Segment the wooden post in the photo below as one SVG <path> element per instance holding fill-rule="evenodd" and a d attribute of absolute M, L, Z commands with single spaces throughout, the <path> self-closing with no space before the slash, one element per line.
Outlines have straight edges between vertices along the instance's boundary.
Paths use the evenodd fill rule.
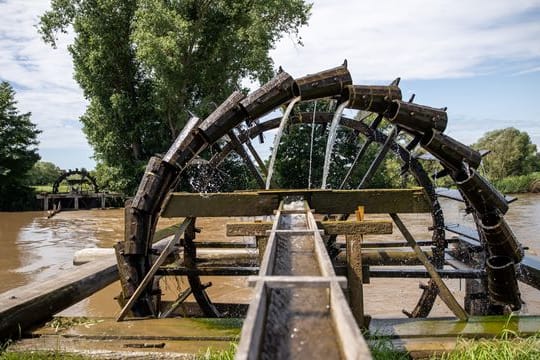
<path fill-rule="evenodd" d="M 106 199 L 105 194 L 102 193 L 100 196 L 101 198 L 101 209 L 104 209 L 106 204 Z"/>
<path fill-rule="evenodd" d="M 427 257 L 418 245 L 415 240 L 396 213 L 389 213 L 392 219 L 400 231 L 417 255 L 418 259 L 422 262 L 424 266 L 439 289 L 439 296 L 449 308 L 461 321 L 468 321 L 468 315 L 455 298 L 442 280 L 437 272 L 437 270 L 429 261 Z"/>
<path fill-rule="evenodd" d="M 355 234 L 353 235 L 346 235 L 346 246 L 347 266 L 349 301 L 350 306 L 357 323 L 360 328 L 367 328 L 368 324 L 365 323 L 363 298 L 363 275 L 361 247 L 363 240 L 363 234 Z M 357 221 L 364 221 L 364 206 L 359 206 L 355 212 Z"/>
<path fill-rule="evenodd" d="M 167 244 L 157 259 L 153 264 L 151 268 L 145 276 L 134 293 L 129 299 L 125 306 L 122 309 L 116 320 L 121 322 L 141 295 L 146 289 L 150 282 L 150 281 L 154 280 L 154 276 L 155 274 L 174 248 L 175 245 L 178 244 L 187 227 L 192 223 L 193 219 L 191 218 L 186 218 L 182 224 L 178 229 L 175 235 Z"/>
<path fill-rule="evenodd" d="M 48 199 L 48 195 L 46 193 L 43 198 L 43 209 L 44 211 L 48 211 L 49 205 Z"/>
<path fill-rule="evenodd" d="M 351 310 L 359 327 L 364 328 L 366 327 L 364 315 L 363 290 L 363 280 L 361 253 L 361 246 L 363 239 L 363 235 L 359 234 L 360 235 L 346 235 L 347 272 L 348 278 L 348 282 L 349 302 Z"/>
<path fill-rule="evenodd" d="M 479 279 L 465 279 L 465 289 L 464 308 L 467 313 L 471 315 L 480 316 L 489 314 L 489 301 L 487 295 L 487 285 L 485 280 Z"/>
<path fill-rule="evenodd" d="M 264 256 L 264 254 L 266 250 L 268 240 L 268 236 L 257 236 L 255 237 L 256 241 L 256 245 L 258 249 L 258 261 L 259 265 L 260 265 Z"/>
<path fill-rule="evenodd" d="M 78 210 L 79 208 L 79 198 L 76 194 L 74 197 L 74 209 Z"/>
<path fill-rule="evenodd" d="M 264 163 L 257 152 L 249 140 L 248 142 L 247 140 L 246 144 L 248 148 L 258 165 L 261 170 L 264 174 L 266 177 L 268 173 L 268 171 Z"/>

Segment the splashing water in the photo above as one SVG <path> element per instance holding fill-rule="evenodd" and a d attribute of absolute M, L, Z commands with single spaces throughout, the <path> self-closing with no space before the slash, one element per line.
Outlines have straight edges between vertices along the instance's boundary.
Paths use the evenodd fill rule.
<path fill-rule="evenodd" d="M 338 105 L 336 111 L 334 114 L 329 132 L 326 149 L 324 165 L 323 169 L 322 188 L 323 189 L 327 188 L 327 179 L 329 174 L 330 162 L 332 153 L 337 134 L 337 128 L 341 118 L 342 113 L 349 104 L 348 100 Z"/>
<path fill-rule="evenodd" d="M 312 119 L 311 130 L 310 147 L 309 164 L 308 185 L 308 189 L 311 189 L 312 180 L 312 170 L 313 150 L 314 137 L 315 125 L 315 117 L 317 109 L 317 101 L 315 101 Z"/>
<path fill-rule="evenodd" d="M 219 170 L 211 166 L 207 163 L 203 161 L 196 163 L 191 165 L 188 169 L 188 182 L 194 192 L 197 192 L 203 196 L 208 193 L 218 192 L 224 181 L 223 176 L 221 175 Z"/>
<path fill-rule="evenodd" d="M 289 104 L 286 109 L 279 126 L 278 131 L 274 139 L 273 149 L 272 154 L 268 168 L 268 173 L 266 181 L 266 187 L 267 191 L 270 187 L 274 168 L 274 166 L 277 155 L 278 148 L 280 143 L 283 132 L 287 124 L 290 113 L 295 104 L 301 100 L 301 96 L 293 98 Z"/>

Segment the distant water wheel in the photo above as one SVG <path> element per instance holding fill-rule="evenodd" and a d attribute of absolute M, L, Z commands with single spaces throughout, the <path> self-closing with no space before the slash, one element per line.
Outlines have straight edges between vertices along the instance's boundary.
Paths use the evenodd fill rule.
<path fill-rule="evenodd" d="M 100 192 L 96 181 L 94 177 L 92 176 L 84 169 L 78 170 L 80 169 L 70 170 L 63 172 L 54 182 L 52 191 L 54 194 L 61 193 L 72 193 L 83 194 L 92 192 L 96 193 Z"/>
<path fill-rule="evenodd" d="M 534 193 L 539 193 L 540 191 L 540 180 L 533 180 L 529 186 L 529 192 Z"/>

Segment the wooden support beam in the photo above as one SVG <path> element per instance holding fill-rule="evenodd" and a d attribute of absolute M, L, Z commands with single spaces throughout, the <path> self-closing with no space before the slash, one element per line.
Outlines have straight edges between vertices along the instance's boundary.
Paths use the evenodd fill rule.
<path fill-rule="evenodd" d="M 398 215 L 394 213 L 390 213 L 391 217 L 404 237 L 416 253 L 419 259 L 429 273 L 431 278 L 436 284 L 439 289 L 439 295 L 449 308 L 459 319 L 464 321 L 468 320 L 468 315 L 454 297 L 446 285 L 442 280 L 434 266 L 429 261 L 427 257 L 418 245 L 415 240 L 401 220 Z"/>
<path fill-rule="evenodd" d="M 161 214 L 162 217 L 184 217 L 188 216 L 197 217 L 218 217 L 241 216 L 255 216 L 272 214 L 273 210 L 279 206 L 279 196 L 259 196 L 254 192 L 246 192 L 244 193 L 208 193 L 203 196 L 193 193 L 172 193 L 169 198 L 164 207 Z"/>
<path fill-rule="evenodd" d="M 32 326 L 47 321 L 56 313 L 82 300 L 118 279 L 118 275 L 115 259 L 110 257 L 81 266 L 76 269 L 67 271 L 57 274 L 49 280 L 38 283 L 32 283 L 0 294 L 0 343 L 10 336 L 19 337 L 20 333 Z"/>
<path fill-rule="evenodd" d="M 384 220 L 365 220 L 363 221 L 318 221 L 317 224 L 318 228 L 324 230 L 327 235 L 344 235 L 367 234 L 392 234 L 392 222 Z M 272 227 L 272 222 L 236 222 L 236 223 L 227 223 L 227 236 L 264 236 Z"/>
<path fill-rule="evenodd" d="M 358 204 L 363 204 L 366 213 L 389 213 L 393 212 L 406 213 L 429 212 L 431 208 L 426 196 L 421 188 L 413 189 L 376 189 L 354 190 L 290 190 L 251 192 L 219 193 L 206 194 L 202 195 L 194 193 L 172 193 L 166 202 L 161 215 L 163 217 L 219 217 L 242 216 L 256 216 L 271 215 L 279 205 L 280 199 L 284 196 L 298 194 L 304 195 L 311 207 L 321 214 L 330 214 L 353 213 L 357 208 Z"/>
<path fill-rule="evenodd" d="M 260 168 L 263 172 L 265 176 L 268 174 L 268 170 L 267 170 L 266 166 L 257 152 L 253 146 L 251 142 L 252 141 L 247 141 L 246 144 L 249 150 Z"/>
<path fill-rule="evenodd" d="M 264 282 L 267 288 L 316 288 L 321 287 L 326 288 L 330 287 L 331 283 L 334 282 L 338 283 L 343 288 L 347 286 L 347 279 L 343 276 L 300 276 L 296 275 L 288 276 L 270 275 L 272 276 L 250 276 L 248 279 L 248 284 L 254 287 L 259 282 Z"/>
<path fill-rule="evenodd" d="M 244 161 L 244 162 L 256 180 L 260 188 L 265 188 L 265 181 L 262 176 L 259 170 L 255 165 L 243 146 L 243 145 L 239 140 L 235 133 L 231 130 L 228 135 L 237 153 Z"/>
<path fill-rule="evenodd" d="M 314 192 L 311 197 L 310 205 L 318 214 L 349 214 L 355 212 L 360 203 L 364 207 L 365 213 L 388 213 L 392 212 L 403 213 L 431 212 L 430 204 L 425 194 L 421 188 L 415 189 L 374 189 L 352 190 L 336 190 L 329 192 Z"/>
<path fill-rule="evenodd" d="M 184 233 L 187 228 L 193 220 L 192 218 L 186 218 L 182 224 L 177 231 L 174 237 L 170 239 L 168 243 L 152 266 L 135 291 L 123 308 L 117 318 L 117 321 L 122 321 L 123 319 L 131 309 L 135 302 L 145 290 L 161 265 L 162 265 L 176 244 L 178 244 L 181 237 Z"/>
<path fill-rule="evenodd" d="M 346 253 L 347 259 L 347 273 L 348 283 L 349 303 L 353 314 L 359 327 L 362 328 L 367 328 L 367 324 L 365 322 L 364 313 L 363 290 L 362 252 L 363 235 L 346 235 L 346 245 L 347 249 Z"/>

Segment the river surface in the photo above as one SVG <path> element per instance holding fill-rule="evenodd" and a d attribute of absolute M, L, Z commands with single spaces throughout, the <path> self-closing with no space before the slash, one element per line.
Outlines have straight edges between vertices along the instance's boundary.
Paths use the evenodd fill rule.
<path fill-rule="evenodd" d="M 124 226 L 122 209 L 98 210 L 63 211 L 49 220 L 44 212 L 22 212 L 14 213 L 0 212 L 0 293 L 19 286 L 52 278 L 59 272 L 72 269 L 73 254 L 80 249 L 95 247 L 109 247 L 123 239 Z M 370 284 L 365 285 L 365 301 L 366 313 L 379 317 L 400 316 L 402 308 L 411 311 L 422 291 L 418 289 L 419 279 L 372 279 Z M 540 256 L 540 194 L 520 194 L 505 217 L 520 241 L 528 248 L 527 254 Z M 113 299 L 120 291 L 119 284 L 115 283 L 62 313 L 66 315 L 113 316 L 119 312 L 119 307 Z M 209 289 L 210 298 L 218 302 L 235 301 L 248 303 L 251 293 L 245 278 L 241 277 L 210 278 L 214 285 Z M 225 223 L 235 219 L 200 219 L 197 224 L 203 231 L 198 238 L 204 240 L 225 240 Z M 424 214 L 410 214 L 402 217 L 412 234 L 419 240 L 429 239 L 430 235 L 427 231 L 431 219 Z M 470 216 L 464 214 L 463 205 L 457 202 L 442 199 L 446 223 L 470 223 Z M 522 312 L 540 315 L 540 292 L 523 284 L 519 284 L 525 304 Z M 448 287 L 462 299 L 464 282 L 457 280 L 447 280 Z M 186 286 L 184 279 L 170 280 L 165 287 L 170 294 Z M 366 237 L 365 241 L 379 241 L 383 239 L 403 239 L 395 228 L 394 234 Z M 452 315 L 442 302 L 438 299 L 432 315 Z M 163 227 L 176 223 L 180 220 L 167 219 L 159 224 Z"/>

